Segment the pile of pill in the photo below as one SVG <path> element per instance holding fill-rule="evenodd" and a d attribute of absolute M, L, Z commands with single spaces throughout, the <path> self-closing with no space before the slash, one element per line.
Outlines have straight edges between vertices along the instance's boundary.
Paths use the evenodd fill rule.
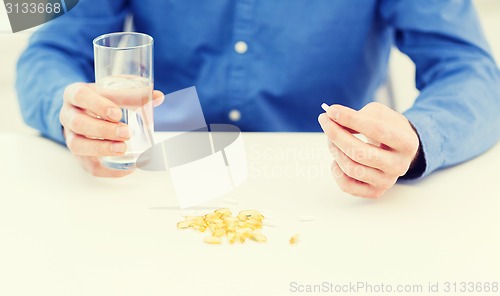
<path fill-rule="evenodd" d="M 208 229 L 211 233 L 211 235 L 205 237 L 204 242 L 211 244 L 221 244 L 224 236 L 232 244 L 236 242 L 244 243 L 247 238 L 257 242 L 265 242 L 267 238 L 260 230 L 263 224 L 264 216 L 256 210 L 246 210 L 242 211 L 234 218 L 230 209 L 226 208 L 216 209 L 213 213 L 211 213 L 201 216 L 187 216 L 184 221 L 177 222 L 177 228 L 182 229 L 186 229 L 190 228 L 200 232 L 204 232 Z"/>

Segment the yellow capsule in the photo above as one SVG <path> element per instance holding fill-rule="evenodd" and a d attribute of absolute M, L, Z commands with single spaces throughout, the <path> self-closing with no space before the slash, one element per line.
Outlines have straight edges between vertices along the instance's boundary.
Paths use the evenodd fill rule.
<path fill-rule="evenodd" d="M 204 222 L 196 221 L 192 221 L 191 223 L 193 227 L 195 226 L 199 227 L 203 227 L 206 228 L 207 226 L 208 225 Z"/>
<path fill-rule="evenodd" d="M 225 235 L 226 233 L 224 229 L 217 229 L 211 233 L 213 234 L 211 235 L 221 237 Z"/>
<path fill-rule="evenodd" d="M 210 230 L 210 231 L 214 232 L 217 228 L 216 224 L 212 223 L 210 223 L 209 222 L 208 227 Z"/>
<path fill-rule="evenodd" d="M 239 228 L 247 228 L 250 226 L 245 222 L 240 221 L 237 226 Z"/>
<path fill-rule="evenodd" d="M 227 227 L 225 228 L 226 232 L 236 232 L 237 228 L 238 227 Z"/>
<path fill-rule="evenodd" d="M 219 215 L 215 213 L 210 213 L 208 214 L 207 214 L 203 217 L 205 221 L 209 221 L 209 222 L 213 221 L 218 220 L 220 219 Z"/>
<path fill-rule="evenodd" d="M 262 223 L 256 220 L 252 219 L 248 219 L 245 223 L 247 227 L 257 228 L 261 228 L 262 224 Z"/>
<path fill-rule="evenodd" d="M 206 222 L 207 224 L 211 224 L 215 225 L 219 227 L 223 227 L 224 226 L 224 222 L 221 220 L 211 220 Z"/>
<path fill-rule="evenodd" d="M 226 233 L 229 242 L 232 244 L 235 242 L 236 238 L 236 233 L 232 231 L 231 232 L 227 232 L 227 235 Z"/>
<path fill-rule="evenodd" d="M 191 224 L 192 225 L 204 226 L 205 224 L 205 222 L 202 217 L 194 216 L 190 217 L 186 217 L 186 221 L 189 221 Z"/>
<path fill-rule="evenodd" d="M 204 226 L 197 225 L 193 225 L 192 228 L 197 231 L 201 232 L 205 232 L 206 231 L 206 227 Z"/>
<path fill-rule="evenodd" d="M 298 235 L 297 233 L 295 234 L 289 239 L 289 243 L 292 244 L 293 244 L 297 243 L 298 239 Z"/>
<path fill-rule="evenodd" d="M 230 224 L 226 224 L 221 227 L 230 228 L 237 228 L 238 226 L 238 224 L 232 223 Z"/>
<path fill-rule="evenodd" d="M 241 221 L 246 221 L 248 218 L 249 217 L 243 214 L 238 214 L 237 216 L 237 220 L 238 219 Z"/>
<path fill-rule="evenodd" d="M 248 227 L 244 227 L 246 228 L 241 228 L 237 229 L 237 231 L 236 232 L 241 234 L 244 235 L 245 235 L 251 232 L 252 230 L 252 228 Z"/>
<path fill-rule="evenodd" d="M 232 223 L 231 224 L 227 224 L 223 225 L 223 227 L 228 228 L 237 228 L 238 226 L 238 224 Z"/>
<path fill-rule="evenodd" d="M 258 231 L 253 231 L 249 233 L 249 238 L 255 241 L 260 242 L 265 242 L 267 239 L 267 237 Z"/>
<path fill-rule="evenodd" d="M 181 221 L 177 223 L 177 228 L 180 229 L 186 229 L 191 227 L 191 222 L 189 221 Z"/>
<path fill-rule="evenodd" d="M 256 211 L 250 213 L 250 217 L 254 218 L 255 219 L 260 219 L 260 220 L 264 219 L 264 215 Z"/>
<path fill-rule="evenodd" d="M 222 221 L 227 224 L 239 223 L 237 222 L 241 221 L 237 218 L 232 216 L 224 216 L 223 218 L 222 216 Z"/>
<path fill-rule="evenodd" d="M 250 223 L 261 224 L 262 224 L 264 219 L 259 217 L 255 217 L 253 216 L 251 217 L 247 220 L 252 222 Z"/>
<path fill-rule="evenodd" d="M 210 244 L 220 244 L 222 242 L 222 238 L 220 237 L 210 236 L 208 236 L 204 238 L 204 242 Z"/>
<path fill-rule="evenodd" d="M 230 209 L 226 208 L 220 208 L 222 209 L 218 209 L 213 212 L 219 215 L 219 217 L 228 217 L 232 215 L 232 213 Z"/>
<path fill-rule="evenodd" d="M 241 232 L 236 232 L 235 235 L 235 240 L 240 242 L 241 243 L 245 242 L 245 238 L 246 239 L 244 235 L 243 236 Z"/>
<path fill-rule="evenodd" d="M 243 210 L 238 214 L 247 216 L 247 218 L 252 218 L 261 220 L 265 218 L 264 217 L 262 214 L 255 210 Z"/>

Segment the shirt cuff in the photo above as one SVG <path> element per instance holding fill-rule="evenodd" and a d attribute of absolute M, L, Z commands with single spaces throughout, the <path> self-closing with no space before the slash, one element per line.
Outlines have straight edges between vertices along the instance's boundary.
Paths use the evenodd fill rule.
<path fill-rule="evenodd" d="M 419 110 L 410 109 L 404 113 L 405 116 L 413 126 L 419 136 L 421 148 L 421 152 L 423 153 L 425 160 L 425 168 L 420 175 L 409 175 L 402 179 L 417 179 L 425 177 L 442 166 L 443 162 L 441 145 L 442 141 L 442 137 L 440 134 L 440 129 L 436 126 L 434 120 L 427 114 L 429 113 Z"/>
<path fill-rule="evenodd" d="M 62 124 L 60 122 L 60 114 L 61 108 L 63 104 L 63 100 L 64 88 L 60 89 L 55 95 L 51 105 L 48 111 L 47 118 L 48 118 L 47 127 L 47 134 L 43 133 L 42 132 L 43 136 L 47 137 L 61 144 L 65 145 L 65 137 L 64 137 Z"/>

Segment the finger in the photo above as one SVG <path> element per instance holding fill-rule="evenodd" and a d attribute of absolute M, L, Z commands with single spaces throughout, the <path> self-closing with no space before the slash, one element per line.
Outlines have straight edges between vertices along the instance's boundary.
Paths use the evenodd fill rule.
<path fill-rule="evenodd" d="M 116 170 L 108 168 L 102 165 L 102 164 L 97 157 L 76 156 L 78 161 L 79 161 L 81 166 L 88 172 L 92 175 L 96 177 L 117 178 L 125 176 L 130 174 L 134 171 L 133 169 L 127 170 Z"/>
<path fill-rule="evenodd" d="M 372 186 L 354 179 L 345 174 L 337 163 L 333 160 L 331 168 L 332 174 L 338 185 L 341 190 L 352 195 L 360 197 L 371 198 L 377 198 L 381 196 L 384 192 L 375 188 Z"/>
<path fill-rule="evenodd" d="M 348 132 L 323 113 L 319 116 L 319 121 L 329 140 L 352 160 L 360 164 L 377 169 L 389 174 L 398 173 L 401 165 L 398 158 L 393 156 L 391 151 L 388 151 L 364 142 Z"/>
<path fill-rule="evenodd" d="M 88 115 L 85 112 L 70 106 L 64 106 L 61 115 L 61 124 L 66 128 L 77 134 L 85 136 L 89 138 L 102 139 L 120 141 L 127 141 L 130 137 L 129 130 L 127 125 L 122 123 L 114 123 L 95 118 Z"/>
<path fill-rule="evenodd" d="M 329 107 L 331 106 L 327 105 L 329 104 L 323 103 L 321 106 L 324 111 L 327 112 Z M 342 126 L 352 134 L 358 134 L 360 133 L 356 131 L 351 129 L 344 126 Z"/>
<path fill-rule="evenodd" d="M 122 111 L 115 103 L 97 93 L 94 85 L 79 83 L 73 83 L 65 89 L 64 96 L 65 102 L 75 106 L 89 111 L 106 120 L 117 122 L 121 120 L 122 116 Z"/>
<path fill-rule="evenodd" d="M 76 134 L 69 130 L 66 133 L 66 142 L 67 146 L 73 154 L 77 155 L 86 156 L 120 156 L 124 154 L 127 149 L 127 145 L 123 142 L 103 140 L 94 139 L 90 139 L 80 135 Z"/>
<path fill-rule="evenodd" d="M 371 139 L 384 144 L 392 148 L 396 149 L 407 142 L 406 137 L 400 133 L 399 133 L 397 128 L 387 124 L 382 120 L 375 118 L 341 105 L 331 105 L 327 111 L 327 116 L 340 125 L 356 131 Z"/>
<path fill-rule="evenodd" d="M 165 96 L 162 92 L 158 90 L 154 90 L 153 95 L 153 107 L 157 107 L 163 103 L 164 101 Z"/>
<path fill-rule="evenodd" d="M 371 185 L 375 187 L 388 188 L 393 186 L 396 178 L 393 178 L 379 170 L 357 163 L 351 159 L 332 143 L 330 141 L 329 147 L 333 155 L 336 155 L 335 160 L 344 173 L 348 176 L 354 179 Z"/>

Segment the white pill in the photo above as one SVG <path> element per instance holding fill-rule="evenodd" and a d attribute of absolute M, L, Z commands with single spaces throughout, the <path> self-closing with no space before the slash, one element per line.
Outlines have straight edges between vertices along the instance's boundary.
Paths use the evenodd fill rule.
<path fill-rule="evenodd" d="M 263 225 L 269 227 L 275 227 L 277 226 L 275 222 L 273 220 L 267 219 L 265 218 L 263 221 Z"/>
<path fill-rule="evenodd" d="M 315 217 L 311 215 L 301 215 L 303 216 L 299 216 L 298 220 L 301 222 L 310 222 L 315 220 Z"/>

